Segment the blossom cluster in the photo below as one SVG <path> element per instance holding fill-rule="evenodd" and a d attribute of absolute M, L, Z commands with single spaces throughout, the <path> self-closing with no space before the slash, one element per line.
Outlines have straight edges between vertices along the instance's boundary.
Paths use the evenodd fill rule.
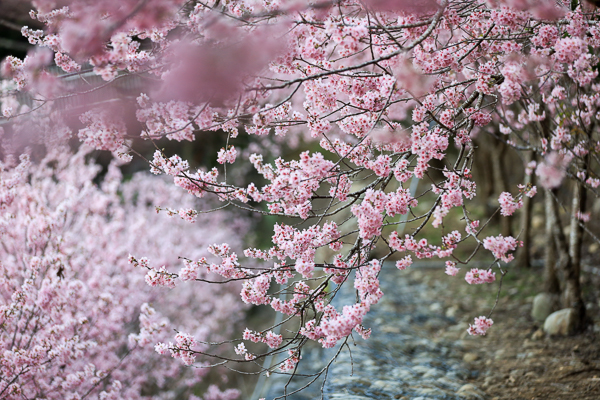
<path fill-rule="evenodd" d="M 496 261 L 510 262 L 519 243 L 513 236 L 491 236 L 488 222 L 471 219 L 478 178 L 473 170 L 488 162 L 481 149 L 499 158 L 497 143 L 512 152 L 530 151 L 537 160 L 520 166 L 528 180 L 534 172 L 543 189 L 556 189 L 568 178 L 592 194 L 600 185 L 598 132 L 595 128 L 600 101 L 597 67 L 600 32 L 595 15 L 584 2 L 573 9 L 570 2 L 521 0 L 475 1 L 444 0 L 434 1 L 343 0 L 334 2 L 245 0 L 190 2 L 179 0 L 38 1 L 31 15 L 47 27 L 43 30 L 24 28 L 23 33 L 36 48 L 22 60 L 9 56 L 0 68 L 15 89 L 28 91 L 39 106 L 18 102 L 11 89 L 1 95 L 3 120 L 10 124 L 6 152 L 24 132 L 38 129 L 46 142 L 70 139 L 66 126 L 73 122 L 56 111 L 64 98 L 82 99 L 78 139 L 98 150 L 107 150 L 126 163 L 137 150 L 139 138 L 156 149 L 149 162 L 151 173 L 171 176 L 176 191 L 189 193 L 190 203 L 166 212 L 208 227 L 193 201 L 213 196 L 222 204 L 264 217 L 273 227 L 270 245 L 240 251 L 230 237 L 213 237 L 201 254 L 188 255 L 178 273 L 160 257 L 149 257 L 133 248 L 131 262 L 144 268 L 148 285 L 178 290 L 189 282 L 214 279 L 221 284 L 242 281 L 239 295 L 245 304 L 264 305 L 302 321 L 295 335 L 280 338 L 272 329 L 245 332 L 235 351 L 242 361 L 256 360 L 255 342 L 290 351 L 281 368 L 289 372 L 297 366 L 306 337 L 330 348 L 355 331 L 366 338 L 370 329 L 362 325 L 364 317 L 382 296 L 379 286 L 382 260 L 391 257 L 402 271 L 416 259 L 447 258 L 446 274 L 454 276 L 463 260 L 455 250 L 467 239 L 491 252 Z M 161 146 L 161 138 L 181 142 L 194 141 L 201 130 L 223 136 L 213 154 L 201 164 Z M 33 212 L 24 236 L 26 244 L 40 253 L 64 211 L 64 206 L 50 212 Z M 535 186 L 519 186 L 520 194 L 513 196 L 516 177 L 498 196 L 498 211 L 504 218 L 513 215 L 536 190 Z M 156 350 L 192 364 L 202 338 L 192 333 L 193 341 L 183 334 L 170 344 L 163 340 Z M 15 201 L 25 160 L 2 183 L 1 201 Z M 338 286 L 353 283 L 358 295 L 356 301 L 333 307 Z M 495 279 L 495 271 L 472 269 L 465 275 L 469 284 L 488 283 Z M 87 207 L 110 218 L 118 202 L 92 199 Z M 8 313 L 12 318 L 28 294 L 28 286 L 15 291 Z M 479 316 L 468 332 L 484 335 L 493 321 Z M 53 62 L 67 74 L 55 76 L 48 67 Z M 114 88 L 110 98 L 88 94 Z M 88 324 L 77 312 L 69 324 Z M 87 82 L 90 74 L 103 80 L 101 86 Z M 437 237 L 425 237 L 425 226 L 430 225 Z M 574 213 L 582 222 L 588 218 L 585 209 Z M 465 223 L 465 238 L 454 228 Z M 54 269 L 63 259 L 47 261 Z M 149 322 L 145 332 L 154 332 L 154 324 Z M 373 254 L 386 254 L 374 261 Z"/>
<path fill-rule="evenodd" d="M 474 323 L 475 324 L 469 325 L 468 330 L 469 334 L 474 335 L 486 335 L 487 331 L 493 324 L 493 320 L 483 316 L 475 318 Z"/>
<path fill-rule="evenodd" d="M 509 262 L 513 260 L 514 256 L 508 253 L 515 250 L 519 243 L 517 240 L 512 237 L 504 237 L 501 235 L 494 237 L 490 236 L 490 237 L 485 238 L 483 242 L 484 248 L 492 252 L 495 258 L 499 259 L 505 262 Z"/>
<path fill-rule="evenodd" d="M 495 281 L 495 273 L 490 270 L 485 270 L 474 268 L 466 273 L 465 280 L 470 284 L 474 284 L 491 283 Z"/>
<path fill-rule="evenodd" d="M 209 286 L 200 291 L 189 285 L 179 284 L 177 295 L 157 292 L 150 287 L 157 283 L 172 287 L 176 275 L 165 272 L 181 263 L 173 255 L 185 250 L 191 256 L 202 256 L 208 231 L 214 239 L 217 235 L 211 228 L 191 229 L 189 224 L 155 213 L 151 202 L 158 201 L 189 206 L 189 201 L 169 183 L 148 174 L 136 175 L 125 184 L 116 165 L 111 163 L 99 186 L 93 183 L 101 167 L 87 160 L 91 149 L 84 146 L 74 155 L 66 148 L 51 149 L 43 160 L 32 162 L 27 154 L 16 163 L 6 156 L 0 164 L 0 254 L 3 276 L 0 285 L 0 352 L 0 397 L 10 399 L 42 397 L 49 399 L 81 398 L 104 399 L 140 399 L 191 391 L 204 375 L 183 369 L 176 361 L 162 360 L 154 353 L 153 344 L 170 339 L 173 328 L 189 330 L 201 341 L 227 339 L 232 332 L 229 324 L 242 316 L 242 309 L 234 301 L 240 286 L 229 283 L 214 289 Z M 180 351 L 182 362 L 193 362 L 194 352 Z M 183 349 L 199 350 L 190 342 L 188 346 L 176 337 L 175 344 Z M 130 256 L 129 262 L 140 267 L 135 269 L 128 263 L 128 251 L 147 255 L 138 259 Z M 187 312 L 194 312 L 203 322 L 195 323 L 187 317 Z M 226 217 L 214 213 L 213 224 L 221 224 Z M 154 261 L 164 266 L 157 270 L 149 266 Z M 232 236 L 224 224 L 222 236 Z M 144 281 L 144 269 L 151 270 L 146 277 L 149 287 Z M 149 384 L 155 385 L 151 392 L 145 392 Z M 143 240 L 137 239 L 142 231 L 146 234 Z"/>

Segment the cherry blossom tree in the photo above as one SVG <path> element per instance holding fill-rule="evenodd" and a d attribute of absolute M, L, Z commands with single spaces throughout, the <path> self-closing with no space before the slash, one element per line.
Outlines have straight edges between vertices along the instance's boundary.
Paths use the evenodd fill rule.
<path fill-rule="evenodd" d="M 180 284 L 176 295 L 154 289 L 143 282 L 154 283 L 155 270 L 179 266 L 178 253 L 205 257 L 209 227 L 196 227 L 178 216 L 157 215 L 152 202 L 159 201 L 189 207 L 193 202 L 162 179 L 140 173 L 124 184 L 117 165 L 111 164 L 100 187 L 92 183 L 101 168 L 85 160 L 91 149 L 84 146 L 74 155 L 64 148 L 54 149 L 36 166 L 25 153 L 16 164 L 7 156 L 0 166 L 0 257 L 2 274 L 0 280 L 0 397 L 4 399 L 42 398 L 51 399 L 115 399 L 172 398 L 190 393 L 206 373 L 206 369 L 185 369 L 176 361 L 156 359 L 155 342 L 171 340 L 175 330 L 191 331 L 197 340 L 226 340 L 233 332 L 233 325 L 242 318 L 243 307 L 236 303 L 238 285 L 228 284 L 199 288 Z M 222 229 L 211 233 L 212 239 L 232 237 L 222 213 L 213 213 L 207 222 Z M 219 391 L 215 385 L 205 399 L 237 398 L 236 390 Z M 148 255 L 139 261 L 151 271 L 139 270 L 128 263 L 129 251 Z M 176 335 L 175 342 L 185 340 L 185 335 Z M 197 359 L 197 365 L 202 366 L 207 360 Z M 194 319 L 189 319 L 188 310 L 194 313 Z M 238 223 L 238 230 L 246 229 Z"/>
<path fill-rule="evenodd" d="M 579 1 L 459 0 L 205 1 L 162 0 L 36 1 L 31 16 L 47 25 L 47 30 L 22 29 L 36 49 L 24 60 L 8 57 L 1 68 L 15 88 L 31 94 L 30 102 L 19 102 L 13 91 L 5 91 L 2 111 L 14 136 L 40 119 L 80 113 L 79 140 L 126 162 L 138 153 L 138 138 L 155 143 L 156 150 L 149 160 L 152 173 L 170 176 L 177 187 L 198 198 L 216 197 L 224 206 L 282 218 L 274 225 L 271 246 L 245 249 L 242 255 L 225 242 L 208 247 L 212 260 L 189 255 L 183 270 L 156 269 L 135 256 L 130 263 L 150 269 L 148 283 L 170 287 L 179 281 L 204 280 L 202 273 L 217 273 L 227 282 L 242 281 L 241 297 L 244 303 L 267 306 L 286 315 L 293 332 L 284 336 L 275 328 L 245 331 L 235 349 L 238 362 L 257 362 L 269 354 L 286 352 L 286 361 L 268 370 L 294 372 L 306 341 L 313 340 L 328 348 L 345 342 L 353 332 L 367 338 L 370 330 L 361 324 L 365 315 L 382 297 L 378 279 L 386 279 L 381 262 L 393 258 L 400 269 L 408 268 L 415 258 L 446 260 L 448 276 L 459 274 L 458 264 L 467 265 L 465 279 L 469 284 L 488 284 L 503 276 L 521 239 L 495 233 L 489 222 L 473 216 L 477 186 L 472 170 L 477 152 L 477 136 L 488 135 L 529 160 L 532 153 L 538 161 L 515 166 L 550 191 L 566 185 L 574 187 L 570 246 L 561 229 L 553 230 L 566 278 L 565 306 L 573 309 L 583 330 L 585 317 L 578 277 L 582 233 L 589 232 L 584 197 L 598 195 L 599 140 L 596 123 L 599 102 L 596 51 L 600 44 L 597 8 Z M 220 167 L 196 168 L 182 156 L 162 149 L 161 140 L 192 141 L 203 131 L 219 132 L 227 143 L 214 157 Z M 245 144 L 269 137 L 307 143 L 311 150 L 289 159 L 272 157 Z M 500 217 L 509 217 L 538 191 L 529 178 L 498 196 Z M 156 348 L 191 365 L 194 355 L 209 352 L 193 347 L 202 341 L 191 334 Z M 357 302 L 336 308 L 330 303 L 342 285 L 353 285 L 357 293 Z M 135 96 L 108 96 L 106 90 L 128 80 L 137 83 Z M 492 325 L 491 315 L 476 317 L 468 332 L 483 335 Z M 263 179 L 243 183 L 235 167 L 250 164 Z M 481 253 L 493 259 L 488 269 L 470 269 L 468 263 Z M 131 129 L 131 115 L 119 115 L 118 110 L 134 108 L 140 129 Z M 83 98 L 78 110 L 61 110 L 61 102 Z M 69 139 L 63 132 L 44 132 L 43 141 Z M 472 254 L 462 258 L 455 250 L 460 246 L 473 248 Z M 560 212 L 557 196 L 549 206 L 558 221 Z M 196 217 L 196 209 L 177 211 L 185 218 Z M 423 237 L 427 228 L 436 231 L 435 239 Z M 419 191 L 410 191 L 410 182 L 418 182 Z M 64 72 L 51 73 L 51 62 Z M 102 77 L 104 83 L 92 83 L 92 76 Z M 398 233 L 400 217 L 407 228 Z M 252 342 L 269 346 L 266 352 Z"/>

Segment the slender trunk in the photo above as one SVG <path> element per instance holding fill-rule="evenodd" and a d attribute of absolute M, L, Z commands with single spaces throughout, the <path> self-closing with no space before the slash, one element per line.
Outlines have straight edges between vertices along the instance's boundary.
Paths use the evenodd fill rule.
<path fill-rule="evenodd" d="M 492 151 L 494 151 L 492 142 L 489 137 L 481 135 L 481 136 L 477 138 L 477 145 L 482 151 L 475 154 L 473 173 L 478 175 L 475 180 L 481 184 L 477 184 L 478 194 L 482 199 L 486 199 L 485 203 L 486 211 L 485 209 L 486 215 L 492 215 L 497 208 L 491 201 L 493 199 L 495 190 L 493 169 L 490 161 L 491 157 L 490 155 Z"/>
<path fill-rule="evenodd" d="M 585 306 L 581 297 L 581 289 L 579 279 L 580 275 L 579 268 L 574 268 L 573 261 L 569 252 L 570 247 L 564 233 L 559 224 L 555 224 L 553 230 L 556 246 L 560 255 L 560 260 L 561 268 L 564 274 L 565 284 L 564 296 L 563 297 L 564 306 L 571 308 L 575 311 L 575 331 L 580 332 L 585 328 L 586 314 Z M 560 219 L 558 207 L 553 200 L 551 204 L 554 217 L 557 221 Z M 582 194 L 576 189 L 577 198 Z M 579 206 L 582 200 L 575 200 Z"/>
<path fill-rule="evenodd" d="M 572 307 L 578 306 L 582 308 L 584 312 L 582 318 L 585 318 L 585 307 L 582 298 L 580 281 L 581 261 L 581 253 L 583 233 L 583 228 L 577 215 L 578 212 L 585 212 L 587 196 L 585 188 L 576 180 L 574 184 L 571 217 L 569 248 L 569 253 L 571 261 L 571 273 L 567 275 L 565 291 L 565 301 Z"/>
<path fill-rule="evenodd" d="M 562 230 L 561 224 L 555 218 L 552 206 L 553 200 L 550 191 L 546 190 L 545 193 L 545 210 L 546 220 L 545 231 L 546 243 L 544 263 L 545 267 L 544 278 L 544 291 L 551 294 L 561 294 L 560 282 L 558 278 L 556 269 L 557 259 L 557 253 L 553 230 L 554 226 L 558 225 L 558 229 Z"/>
<path fill-rule="evenodd" d="M 516 265 L 519 267 L 531 268 L 530 258 L 531 236 L 531 223 L 533 204 L 533 200 L 525 195 L 523 198 L 523 204 L 520 221 L 520 233 L 519 235 L 524 245 L 517 250 L 516 261 Z M 534 184 L 534 173 L 525 176 L 524 183 L 526 187 Z M 526 153 L 525 162 L 526 165 L 535 157 L 531 151 Z"/>

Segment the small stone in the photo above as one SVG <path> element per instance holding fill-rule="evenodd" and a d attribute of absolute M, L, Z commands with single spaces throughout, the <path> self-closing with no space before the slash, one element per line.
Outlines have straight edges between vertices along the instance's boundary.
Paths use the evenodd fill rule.
<path fill-rule="evenodd" d="M 475 385 L 471 384 L 466 384 L 462 386 L 461 386 L 457 392 L 458 395 L 465 398 L 474 399 L 482 399 L 484 398 L 480 392 Z"/>
<path fill-rule="evenodd" d="M 434 368 L 430 368 L 425 374 L 423 374 L 422 378 L 425 379 L 432 378 L 436 378 L 442 375 L 442 373 L 441 371 Z"/>
<path fill-rule="evenodd" d="M 370 387 L 373 389 L 379 389 L 383 388 L 389 384 L 389 382 L 387 381 L 381 380 L 377 380 L 373 382 Z"/>
<path fill-rule="evenodd" d="M 531 340 L 536 341 L 542 340 L 544 337 L 544 332 L 542 329 L 538 329 L 532 334 L 531 339 Z"/>
<path fill-rule="evenodd" d="M 391 372 L 391 376 L 396 379 L 401 380 L 399 381 L 410 382 L 414 377 L 415 373 L 409 369 L 404 367 L 396 367 L 398 368 L 394 368 Z"/>
<path fill-rule="evenodd" d="M 429 310 L 434 313 L 438 313 L 442 310 L 442 306 L 441 304 L 436 302 L 437 303 L 434 303 L 429 306 Z"/>
<path fill-rule="evenodd" d="M 531 311 L 531 315 L 534 320 L 541 322 L 545 320 L 552 312 L 556 310 L 558 301 L 558 297 L 556 295 L 552 295 L 548 293 L 541 293 L 534 297 L 533 306 Z"/>
<path fill-rule="evenodd" d="M 373 390 L 377 390 L 391 392 L 396 392 L 400 390 L 401 385 L 397 382 L 393 381 L 381 380 L 376 380 L 371 384 L 370 388 Z"/>
<path fill-rule="evenodd" d="M 574 309 L 570 308 L 566 308 L 555 312 L 549 315 L 546 319 L 544 323 L 544 330 L 547 334 L 552 335 L 568 336 L 574 333 L 576 326 L 576 314 Z"/>
<path fill-rule="evenodd" d="M 431 330 L 432 331 L 439 331 L 444 328 L 445 325 L 444 322 L 439 319 L 434 318 L 430 318 L 425 322 L 423 326 L 427 329 Z"/>
<path fill-rule="evenodd" d="M 478 354 L 470 352 L 469 353 L 465 353 L 463 357 L 463 361 L 467 363 L 471 363 L 475 361 L 479 358 Z"/>
<path fill-rule="evenodd" d="M 416 365 L 412 367 L 412 369 L 413 371 L 420 374 L 424 374 L 428 372 L 430 368 L 426 366 L 422 365 Z"/>
<path fill-rule="evenodd" d="M 509 377 L 514 377 L 512 378 L 516 379 L 523 376 L 525 373 L 525 371 L 520 369 L 517 369 L 510 371 Z"/>
<path fill-rule="evenodd" d="M 448 318 L 455 318 L 458 312 L 458 307 L 454 306 L 451 306 L 446 310 L 445 315 Z"/>
<path fill-rule="evenodd" d="M 500 349 L 495 352 L 494 358 L 498 360 L 501 359 L 505 359 L 509 357 L 507 355 L 505 349 Z"/>
<path fill-rule="evenodd" d="M 457 324 L 450 327 L 448 330 L 451 331 L 461 332 L 465 331 L 469 328 L 469 324 L 465 322 L 461 322 Z"/>
<path fill-rule="evenodd" d="M 384 325 L 379 328 L 381 332 L 386 333 L 401 333 L 401 330 L 399 326 L 389 325 Z"/>
<path fill-rule="evenodd" d="M 423 279 L 423 273 L 421 271 L 415 270 L 414 269 L 410 271 L 413 271 L 412 277 L 416 280 L 420 280 Z"/>
<path fill-rule="evenodd" d="M 529 380 L 533 380 L 539 378 L 539 376 L 536 372 L 532 371 L 529 371 L 523 376 Z"/>
<path fill-rule="evenodd" d="M 376 366 L 377 364 L 375 360 L 369 358 L 362 361 L 361 364 L 363 367 L 366 366 Z"/>
<path fill-rule="evenodd" d="M 484 388 L 486 388 L 494 384 L 496 380 L 496 378 L 492 376 L 489 376 L 485 378 L 483 385 Z"/>
<path fill-rule="evenodd" d="M 414 391 L 415 395 L 421 396 L 425 396 L 426 400 L 436 396 L 444 396 L 445 394 L 441 389 L 435 388 L 419 388 Z"/>
<path fill-rule="evenodd" d="M 450 379 L 444 376 L 441 377 L 437 379 L 436 380 L 436 386 L 448 388 L 455 391 L 460 387 L 462 382 L 460 383 L 455 380 L 457 379 Z"/>

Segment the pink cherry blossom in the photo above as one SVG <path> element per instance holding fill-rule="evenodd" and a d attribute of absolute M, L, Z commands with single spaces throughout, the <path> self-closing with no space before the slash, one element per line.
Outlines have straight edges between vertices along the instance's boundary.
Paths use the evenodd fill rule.
<path fill-rule="evenodd" d="M 500 259 L 505 262 L 509 262 L 515 257 L 511 254 L 508 254 L 509 251 L 514 251 L 519 243 L 512 237 L 503 237 L 501 234 L 496 237 L 488 237 L 483 240 L 484 248 L 492 252 L 495 258 Z"/>
<path fill-rule="evenodd" d="M 150 285 L 175 286 L 175 282 L 199 278 L 195 262 L 187 261 L 187 276 L 181 278 L 173 271 L 182 263 L 175 255 L 186 249 L 197 249 L 187 255 L 194 257 L 206 256 L 206 234 L 211 228 L 197 227 L 155 212 L 152 204 L 155 200 L 186 209 L 191 203 L 181 191 L 163 180 L 146 173 L 135 175 L 125 183 L 116 162 L 111 163 L 99 184 L 93 183 L 101 168 L 88 158 L 91 149 L 83 147 L 73 155 L 67 147 L 49 150 L 45 158 L 34 162 L 25 154 L 17 165 L 4 164 L 0 172 L 0 233 L 3 245 L 0 250 L 4 280 L 0 292 L 6 301 L 0 302 L 0 318 L 4 327 L 0 337 L 0 347 L 3 351 L 2 376 L 15 382 L 10 390 L 23 396 L 56 399 L 85 397 L 142 399 L 143 387 L 160 382 L 156 388 L 157 395 L 168 395 L 181 390 L 190 391 L 202 378 L 181 367 L 176 360 L 162 359 L 159 354 L 171 354 L 185 364 L 193 364 L 202 341 L 228 339 L 233 330 L 224 324 L 241 318 L 241 310 L 233 301 L 239 290 L 239 285 L 225 284 L 213 290 L 209 285 L 200 291 L 185 285 L 177 285 L 177 296 L 165 291 L 161 296 L 144 283 L 144 275 Z M 222 233 L 212 232 L 212 237 L 232 235 L 223 222 L 225 217 L 214 213 L 212 224 L 222 226 Z M 203 322 L 190 321 L 187 312 L 194 312 Z M 204 307 L 211 303 L 219 308 L 218 313 Z M 173 327 L 184 328 L 173 339 Z M 20 316 L 25 316 L 31 323 L 22 325 Z M 148 257 L 127 256 L 129 251 Z M 0 397 L 17 398 L 4 392 Z M 5 223 L 10 215 L 10 230 Z M 144 232 L 144 240 L 140 240 L 139 232 Z"/>
<path fill-rule="evenodd" d="M 411 256 L 409 255 L 396 262 L 396 267 L 401 270 L 403 270 L 410 266 L 413 262 Z"/>
<path fill-rule="evenodd" d="M 470 284 L 474 284 L 491 283 L 495 281 L 495 274 L 490 270 L 485 270 L 474 268 L 466 273 L 465 280 Z"/>
<path fill-rule="evenodd" d="M 470 325 L 467 331 L 470 335 L 486 335 L 487 331 L 493 324 L 493 320 L 483 316 L 479 316 L 481 317 L 475 318 L 474 324 Z"/>
<path fill-rule="evenodd" d="M 543 162 L 538 164 L 536 169 L 536 173 L 539 177 L 540 183 L 544 188 L 549 189 L 559 186 L 565 176 L 567 167 L 573 157 L 568 155 L 552 152 L 547 155 Z"/>
<path fill-rule="evenodd" d="M 493 283 L 494 270 L 473 268 L 467 263 L 490 251 L 496 261 L 511 262 L 518 240 L 497 234 L 496 221 L 479 209 L 494 186 L 486 181 L 486 166 L 510 159 L 509 185 L 519 189 L 497 193 L 500 214 L 509 217 L 536 193 L 533 170 L 544 189 L 556 189 L 572 179 L 593 197 L 600 183 L 597 161 L 600 148 L 596 126 L 600 101 L 597 65 L 600 29 L 587 5 L 573 9 L 552 0 L 493 0 L 474 2 L 470 9 L 459 0 L 376 0 L 329 2 L 134 0 L 37 0 L 30 15 L 38 25 L 20 30 L 33 48 L 23 60 L 9 55 L 3 62 L 0 89 L 0 229 L 7 272 L 1 316 L 20 332 L 18 312 L 29 313 L 42 322 L 29 348 L 17 349 L 3 337 L 10 374 L 25 377 L 1 389 L 16 397 L 76 398 L 92 388 L 91 398 L 137 398 L 150 381 L 162 397 L 172 397 L 172 386 L 180 387 L 182 397 L 194 397 L 183 366 L 203 366 L 208 354 L 226 362 L 260 362 L 270 352 L 286 355 L 278 369 L 293 374 L 308 339 L 330 349 L 355 332 L 366 339 L 372 331 L 362 323 L 383 296 L 380 283 L 389 277 L 384 261 L 392 258 L 400 270 L 423 258 L 446 261 L 446 274 L 456 276 L 458 263 L 467 265 L 466 283 Z M 206 343 L 229 339 L 246 304 L 285 314 L 287 332 L 272 326 L 251 327 L 220 347 Z M 332 301 L 343 285 L 352 285 L 358 296 L 338 304 Z M 235 394 L 206 384 L 205 400 L 231 397 Z M 479 316 L 468 332 L 484 335 L 493 321 Z M 593 221 L 593 209 L 571 210 L 574 218 Z M 52 314 L 58 325 L 44 323 L 34 307 Z M 126 173 L 147 164 L 154 177 Z M 20 373 L 17 368 L 27 364 L 47 368 Z M 241 245 L 251 223 L 255 234 Z M 123 348 L 132 352 L 122 361 Z M 102 169 L 90 159 L 101 159 Z"/>
<path fill-rule="evenodd" d="M 454 276 L 457 274 L 460 269 L 456 267 L 456 263 L 455 262 L 447 261 L 446 264 L 446 268 L 445 272 L 447 275 Z"/>
<path fill-rule="evenodd" d="M 521 208 L 523 205 L 522 199 L 516 200 L 513 198 L 511 194 L 507 192 L 502 192 L 498 200 L 500 204 L 501 210 L 501 214 L 504 216 L 509 216 L 513 214 L 516 210 Z"/>

